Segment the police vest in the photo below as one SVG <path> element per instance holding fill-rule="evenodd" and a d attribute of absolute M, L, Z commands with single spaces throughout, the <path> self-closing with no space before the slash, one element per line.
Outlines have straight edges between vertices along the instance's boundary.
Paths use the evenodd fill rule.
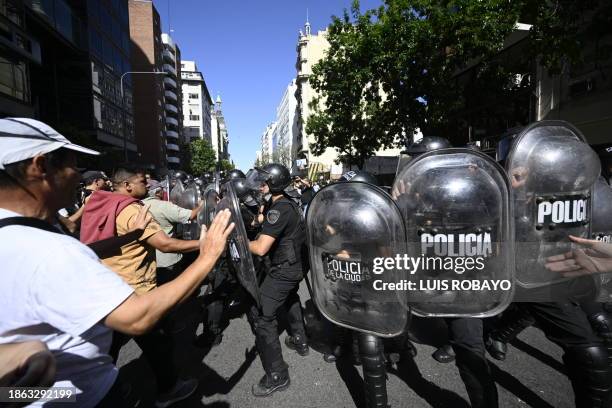
<path fill-rule="evenodd" d="M 292 200 L 285 198 L 272 203 L 270 211 L 281 205 L 290 205 L 295 214 L 297 222 L 293 230 L 284 234 L 282 238 L 278 240 L 278 244 L 270 254 L 270 258 L 272 265 L 276 265 L 284 263 L 294 264 L 304 260 L 306 249 L 306 231 L 299 207 Z"/>

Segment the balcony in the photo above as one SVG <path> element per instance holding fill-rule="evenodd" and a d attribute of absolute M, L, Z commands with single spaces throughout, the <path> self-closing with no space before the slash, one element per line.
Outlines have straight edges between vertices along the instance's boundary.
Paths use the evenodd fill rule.
<path fill-rule="evenodd" d="M 164 60 L 173 64 L 175 61 L 175 55 L 167 49 L 162 52 Z"/>
<path fill-rule="evenodd" d="M 179 150 L 179 146 L 176 144 L 171 143 L 167 143 L 166 146 L 168 151 L 173 151 L 178 152 Z"/>
<path fill-rule="evenodd" d="M 178 122 L 175 118 L 170 117 L 166 117 L 166 123 L 169 124 L 173 125 L 177 127 L 178 127 L 179 123 Z"/>
<path fill-rule="evenodd" d="M 165 94 L 165 97 L 174 101 L 177 101 L 177 94 L 172 91 L 166 90 L 164 94 Z"/>
<path fill-rule="evenodd" d="M 164 84 L 169 87 L 173 89 L 177 89 L 177 82 L 173 79 L 168 77 L 164 77 Z"/>
<path fill-rule="evenodd" d="M 178 110 L 175 105 L 168 103 L 166 103 L 165 106 L 165 108 L 167 112 L 171 112 L 175 114 L 178 114 Z"/>
<path fill-rule="evenodd" d="M 173 65 L 167 64 L 163 64 L 163 71 L 172 74 L 175 78 L 177 73 Z"/>
<path fill-rule="evenodd" d="M 167 156 L 167 162 L 170 163 L 176 164 L 180 164 L 180 159 L 177 157 Z"/>
<path fill-rule="evenodd" d="M 179 137 L 179 136 L 178 132 L 171 130 L 167 130 L 166 133 L 166 137 L 169 137 L 178 139 Z"/>

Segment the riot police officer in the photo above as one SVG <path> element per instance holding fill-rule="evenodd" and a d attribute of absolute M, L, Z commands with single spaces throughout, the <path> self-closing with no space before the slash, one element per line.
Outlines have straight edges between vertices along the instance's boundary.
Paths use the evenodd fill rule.
<path fill-rule="evenodd" d="M 358 332 L 353 332 L 356 338 L 357 348 L 359 356 L 358 360 L 363 366 L 363 370 L 366 406 L 369 408 L 387 407 L 386 373 L 383 340 L 379 337 L 370 333 Z M 375 176 L 365 171 L 350 171 L 345 173 L 341 176 L 340 180 L 344 182 L 358 182 L 367 183 L 378 186 L 378 182 Z M 330 356 L 325 355 L 324 359 L 329 362 Z M 339 338 L 345 337 L 341 332 Z"/>
<path fill-rule="evenodd" d="M 491 375 L 490 369 L 486 357 L 485 343 L 483 337 L 483 319 L 468 317 L 448 317 L 444 319 L 448 328 L 450 345 L 441 348 L 434 353 L 434 358 L 445 357 L 449 363 L 456 356 L 455 363 L 466 388 L 472 407 L 490 408 L 498 406 L 498 396 L 496 387 Z M 417 204 L 417 195 L 408 193 L 410 188 L 416 188 L 405 184 L 402 178 L 407 168 L 416 157 L 428 152 L 451 147 L 450 142 L 445 138 L 424 136 L 421 140 L 413 143 L 402 153 L 406 155 L 400 159 L 393 191 L 393 195 L 402 211 L 410 215 Z M 418 195 L 423 199 L 428 196 L 427 191 L 420 191 Z M 431 198 L 431 202 L 426 205 L 436 206 L 435 200 Z M 430 186 L 424 186 L 425 190 Z"/>
<path fill-rule="evenodd" d="M 506 327 L 493 332 L 491 338 L 499 343 L 491 345 L 503 350 L 502 344 L 532 322 L 536 323 L 549 339 L 561 347 L 564 351 L 563 360 L 575 394 L 576 407 L 610 407 L 612 400 L 612 371 L 603 339 L 597 335 L 590 323 L 587 314 L 580 305 L 588 294 L 588 286 L 594 286 L 592 281 L 583 279 L 565 280 L 545 269 L 540 260 L 559 253 L 567 252 L 569 245 L 568 234 L 585 237 L 591 229 L 590 210 L 587 218 L 578 223 L 565 217 L 550 222 L 544 210 L 560 201 L 575 206 L 579 204 L 587 210 L 600 169 L 596 154 L 588 145 L 583 135 L 569 123 L 558 121 L 540 121 L 518 130 L 498 143 L 498 160 L 504 162 L 514 190 L 516 236 L 517 242 L 528 242 L 529 245 L 517 246 L 516 265 L 518 287 L 515 297 L 524 302 L 516 305 L 520 315 L 514 318 L 514 323 L 507 324 L 509 319 L 504 319 L 500 322 Z M 567 190 L 577 195 L 573 200 L 567 198 Z"/>
<path fill-rule="evenodd" d="M 271 196 L 269 207 L 262 225 L 261 232 L 256 240 L 250 242 L 249 249 L 253 254 L 261 256 L 269 255 L 271 265 L 260 286 L 261 307 L 253 313 L 256 336 L 256 344 L 265 373 L 261 380 L 253 386 L 252 391 L 255 396 L 264 397 L 288 387 L 290 383 L 288 366 L 283 359 L 277 328 L 277 318 L 281 307 L 286 308 L 291 334 L 285 340 L 286 345 L 304 357 L 309 351 L 305 333 L 300 300 L 297 292 L 305 271 L 308 258 L 305 243 L 306 239 L 305 228 L 299 208 L 284 192 L 291 182 L 289 170 L 284 165 L 272 163 L 250 173 L 250 182 L 254 184 L 265 183 L 269 189 Z"/>

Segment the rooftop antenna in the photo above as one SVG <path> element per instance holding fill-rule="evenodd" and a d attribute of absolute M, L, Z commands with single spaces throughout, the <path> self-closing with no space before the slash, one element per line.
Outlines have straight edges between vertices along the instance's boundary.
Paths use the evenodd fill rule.
<path fill-rule="evenodd" d="M 305 28 L 305 32 L 306 36 L 310 36 L 311 34 L 311 26 L 309 22 L 309 11 L 307 7 L 307 12 Z"/>
<path fill-rule="evenodd" d="M 170 5 L 170 1 L 172 0 L 167 0 L 167 9 L 168 27 L 168 32 L 169 34 L 173 32 L 173 31 L 171 28 L 171 22 Z"/>

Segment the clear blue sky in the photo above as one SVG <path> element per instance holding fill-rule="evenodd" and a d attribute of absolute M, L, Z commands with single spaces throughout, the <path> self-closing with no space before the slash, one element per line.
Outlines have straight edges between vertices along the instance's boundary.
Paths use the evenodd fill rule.
<path fill-rule="evenodd" d="M 276 109 L 286 87 L 295 76 L 296 48 L 298 33 L 305 23 L 307 8 L 313 34 L 330 24 L 332 15 L 342 16 L 344 8 L 350 8 L 351 0 L 226 0 L 222 1 L 206 0 L 153 0 L 161 18 L 163 31 L 167 32 L 169 22 L 173 31 L 171 35 L 180 48 L 184 60 L 195 60 L 203 74 L 212 97 L 221 96 L 230 139 L 229 152 L 237 166 L 245 171 L 252 166 L 255 159 L 255 151 L 259 149 L 260 137 L 267 124 L 275 119 Z M 380 0 L 361 0 L 361 9 L 372 8 L 380 4 Z"/>

